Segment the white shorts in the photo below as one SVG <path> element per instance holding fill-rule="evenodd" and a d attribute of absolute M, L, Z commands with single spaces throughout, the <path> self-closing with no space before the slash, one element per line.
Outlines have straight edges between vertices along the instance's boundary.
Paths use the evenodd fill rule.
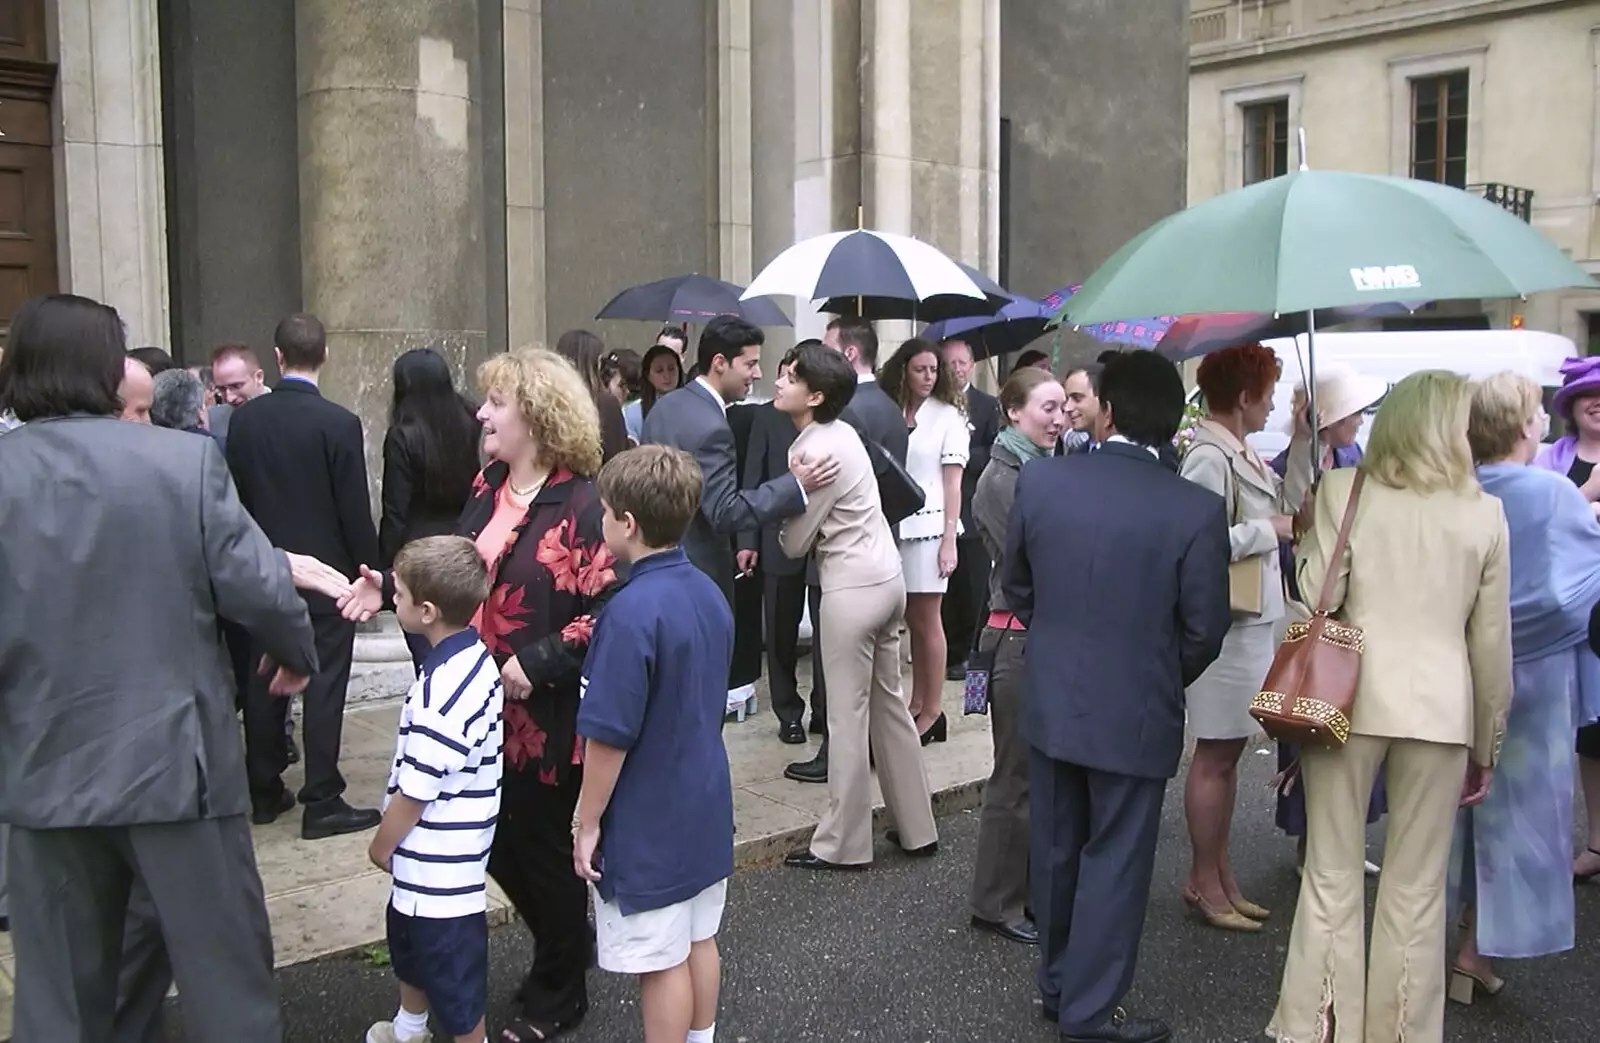
<path fill-rule="evenodd" d="M 714 937 L 719 931 L 726 900 L 727 883 L 726 878 L 708 887 L 689 900 L 661 908 L 624 916 L 617 904 L 602 901 L 597 892 L 594 898 L 598 965 L 607 972 L 637 975 L 668 970 L 688 960 L 692 943 Z"/>

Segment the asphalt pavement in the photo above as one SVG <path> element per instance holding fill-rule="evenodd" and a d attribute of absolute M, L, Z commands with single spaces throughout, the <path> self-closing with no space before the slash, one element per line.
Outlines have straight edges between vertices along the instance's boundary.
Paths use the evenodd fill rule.
<path fill-rule="evenodd" d="M 866 874 L 822 874 L 771 866 L 742 871 L 732 881 L 721 940 L 725 971 L 717 1037 L 721 1043 L 797 1043 L 1052 1040 L 1052 1028 L 1041 1021 L 1032 977 L 1038 952 L 970 929 L 966 899 L 977 836 L 976 811 L 941 818 L 941 851 L 932 859 L 912 861 L 879 837 L 877 862 Z M 1179 777 L 1170 787 L 1136 986 L 1126 1006 L 1173 1023 L 1176 1041 L 1218 1043 L 1262 1039 L 1279 984 L 1297 887 L 1292 844 L 1271 827 L 1270 756 L 1248 751 L 1233 848 L 1236 871 L 1247 895 L 1275 911 L 1267 930 L 1255 935 L 1225 934 L 1186 918 L 1176 893 L 1187 862 Z M 1578 950 L 1557 957 L 1499 964 L 1509 984 L 1501 996 L 1446 1012 L 1446 1039 L 1452 1043 L 1591 1043 L 1596 1039 L 1595 982 L 1600 979 L 1600 887 L 1579 888 Z M 390 975 L 368 957 L 345 956 L 287 968 L 279 975 L 290 1043 L 359 1042 L 372 1021 L 393 1015 L 396 998 Z M 576 1043 L 616 1043 L 641 1039 L 635 982 L 595 971 L 590 976 L 591 1011 L 583 1026 L 564 1038 Z M 505 1019 L 512 992 L 527 966 L 532 945 L 520 924 L 512 924 L 491 935 L 490 1029 Z M 1381 823 L 1371 850 L 1381 856 Z"/>

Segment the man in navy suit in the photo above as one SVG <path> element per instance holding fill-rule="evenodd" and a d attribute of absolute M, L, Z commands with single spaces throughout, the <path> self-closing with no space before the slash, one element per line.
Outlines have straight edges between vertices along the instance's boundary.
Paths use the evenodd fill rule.
<path fill-rule="evenodd" d="M 1030 630 L 1027 682 L 1019 730 L 1031 743 L 1030 792 L 1032 905 L 1040 927 L 1042 959 L 1038 980 L 1045 1011 L 1069 1043 L 1160 1043 L 1171 1037 L 1165 1023 L 1125 1016 L 1117 1006 L 1131 985 L 1148 901 L 1165 783 L 1175 774 L 1184 744 L 1184 691 L 1218 655 L 1231 621 L 1228 591 L 1229 540 L 1223 500 L 1164 467 L 1157 448 L 1171 443 L 1184 413 L 1184 387 L 1174 365 L 1152 352 L 1138 350 L 1107 361 L 1101 379 L 1097 452 L 1035 461 L 1021 471 L 1008 535 L 1003 582 L 1006 602 Z"/>

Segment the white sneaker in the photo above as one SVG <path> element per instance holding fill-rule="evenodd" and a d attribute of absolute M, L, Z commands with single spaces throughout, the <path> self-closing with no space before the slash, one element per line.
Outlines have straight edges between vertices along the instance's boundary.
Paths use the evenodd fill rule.
<path fill-rule="evenodd" d="M 401 1038 L 397 1035 L 393 1021 L 382 1021 L 372 1025 L 366 1035 L 366 1043 L 432 1043 L 432 1034 L 426 1031 L 421 1035 Z"/>

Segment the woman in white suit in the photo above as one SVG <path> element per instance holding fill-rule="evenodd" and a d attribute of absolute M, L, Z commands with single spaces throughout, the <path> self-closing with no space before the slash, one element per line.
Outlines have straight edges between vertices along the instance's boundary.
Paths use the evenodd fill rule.
<path fill-rule="evenodd" d="M 1472 385 L 1455 373 L 1426 370 L 1396 384 L 1379 410 L 1360 466 L 1325 473 L 1316 499 L 1314 524 L 1297 553 L 1298 579 L 1308 605 L 1319 603 L 1338 531 L 1358 473 L 1365 476 L 1346 549 L 1334 566 L 1327 604 L 1339 620 L 1362 629 L 1365 645 L 1347 743 L 1341 748 L 1308 747 L 1301 754 L 1307 801 L 1307 857 L 1278 1005 L 1267 1032 L 1281 1043 L 1442 1043 L 1445 993 L 1446 876 L 1457 807 L 1481 802 L 1488 791 L 1510 704 L 1512 659 L 1509 595 L 1509 536 L 1501 503 L 1478 486 L 1466 434 Z M 1364 830 L 1372 784 L 1381 764 L 1387 775 L 1389 817 L 1368 960 L 1364 958 Z"/>

